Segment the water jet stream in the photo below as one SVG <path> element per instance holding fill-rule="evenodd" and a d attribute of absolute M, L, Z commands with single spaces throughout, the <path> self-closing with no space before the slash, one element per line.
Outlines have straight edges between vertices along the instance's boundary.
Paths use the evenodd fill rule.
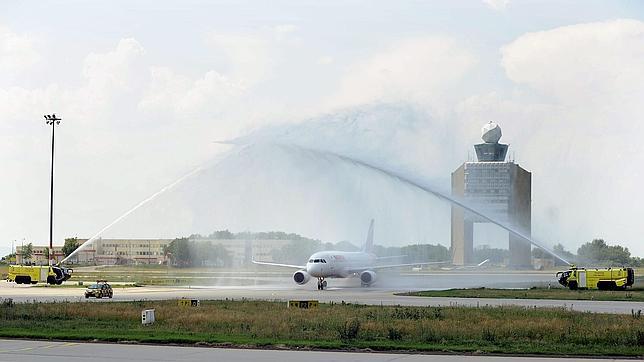
<path fill-rule="evenodd" d="M 317 157 L 330 156 L 344 162 L 364 167 L 396 180 L 404 184 L 417 188 L 430 194 L 442 200 L 455 205 L 477 216 L 506 230 L 512 234 L 540 248 L 551 255 L 565 263 L 571 265 L 568 261 L 551 250 L 513 227 L 490 217 L 470 206 L 464 201 L 435 190 L 435 189 L 424 184 L 420 181 L 415 181 L 396 172 L 385 169 L 363 161 L 354 159 L 350 157 L 331 152 L 308 148 L 299 145 L 291 144 L 274 144 L 285 148 L 294 148 L 303 152 L 307 152 Z"/>
<path fill-rule="evenodd" d="M 61 264 L 68 260 L 89 245 L 104 232 L 122 220 L 141 207 L 152 201 L 162 194 L 169 190 L 190 177 L 198 173 L 204 169 L 204 165 L 201 165 L 158 191 L 142 201 L 104 227 L 60 262 Z"/>
<path fill-rule="evenodd" d="M 428 193 L 442 200 L 458 206 L 481 218 L 502 228 L 524 240 L 540 248 L 567 264 L 570 264 L 567 260 L 542 245 L 533 239 L 525 235 L 511 226 L 490 217 L 468 205 L 462 200 L 447 195 L 432 188 L 424 184 L 420 181 L 415 181 L 396 172 L 379 167 L 361 160 L 357 160 L 347 156 L 338 154 L 328 151 L 313 149 L 290 143 L 289 144 L 271 143 L 267 144 L 288 149 L 296 149 L 305 154 L 307 153 L 318 158 L 330 157 L 343 162 L 364 167 L 388 177 Z M 140 208 L 149 203 L 161 195 L 192 176 L 204 170 L 209 162 L 206 162 L 145 199 L 104 227 L 68 256 L 63 259 L 60 264 L 65 262 L 88 246 L 104 232 Z M 241 146 L 240 151 L 255 144 L 240 144 L 233 142 L 221 142 L 223 143 Z M 223 154 L 215 163 L 223 159 Z"/>

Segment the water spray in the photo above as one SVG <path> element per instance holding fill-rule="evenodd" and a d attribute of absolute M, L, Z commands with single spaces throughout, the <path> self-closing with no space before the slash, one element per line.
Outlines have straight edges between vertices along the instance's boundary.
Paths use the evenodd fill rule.
<path fill-rule="evenodd" d="M 553 251 L 511 226 L 487 216 L 482 212 L 467 204 L 464 200 L 449 196 L 432 188 L 420 181 L 415 181 L 396 172 L 379 167 L 361 160 L 357 160 L 347 156 L 338 154 L 328 151 L 313 149 L 293 144 L 278 144 L 273 145 L 285 148 L 294 148 L 303 152 L 307 152 L 317 157 L 332 157 L 340 161 L 364 167 L 388 177 L 426 192 L 442 200 L 455 205 L 479 217 L 504 229 L 514 235 L 545 251 L 556 258 L 569 265 L 572 264 L 564 258 L 558 255 Z"/>
<path fill-rule="evenodd" d="M 266 143 L 270 145 L 285 148 L 297 149 L 303 153 L 308 153 L 318 158 L 329 157 L 339 161 L 363 167 L 428 193 L 442 200 L 455 205 L 477 216 L 506 230 L 512 234 L 540 248 L 567 264 L 571 264 L 567 260 L 528 236 L 511 226 L 490 217 L 461 200 L 436 190 L 420 181 L 404 176 L 400 173 L 376 166 L 365 161 L 359 160 L 343 155 L 328 151 L 309 148 L 294 144 Z M 203 165 L 201 165 L 145 199 L 104 227 L 68 256 L 61 261 L 60 265 L 88 246 L 104 232 L 140 208 L 144 206 L 182 182 L 205 169 L 208 162 Z M 246 145 L 234 142 L 218 142 L 222 143 L 240 146 L 244 148 L 251 145 Z M 222 156 L 217 160 L 222 160 Z"/>
<path fill-rule="evenodd" d="M 69 255 L 62 260 L 59 264 L 63 264 L 66 261 L 88 246 L 104 232 L 131 214 L 138 209 L 152 201 L 162 194 L 173 188 L 180 183 L 203 170 L 205 165 L 201 165 L 158 191 L 147 198 L 140 202 L 129 210 L 104 227 Z"/>

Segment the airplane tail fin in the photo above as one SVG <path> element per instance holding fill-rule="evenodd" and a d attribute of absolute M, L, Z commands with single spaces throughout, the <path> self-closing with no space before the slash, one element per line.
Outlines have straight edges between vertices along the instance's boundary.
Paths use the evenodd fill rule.
<path fill-rule="evenodd" d="M 363 245 L 362 251 L 367 253 L 372 252 L 373 248 L 373 241 L 374 223 L 374 219 L 372 219 L 370 223 L 370 225 L 365 242 L 364 247 Z"/>

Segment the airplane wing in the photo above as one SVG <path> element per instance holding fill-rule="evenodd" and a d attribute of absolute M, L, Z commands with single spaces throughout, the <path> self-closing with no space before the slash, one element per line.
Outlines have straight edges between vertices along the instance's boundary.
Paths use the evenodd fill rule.
<path fill-rule="evenodd" d="M 488 262 L 489 262 L 490 259 L 487 259 L 476 265 L 469 265 L 461 267 L 459 268 L 462 269 L 474 269 L 479 268 Z"/>
<path fill-rule="evenodd" d="M 400 255 L 396 256 L 391 256 L 377 257 L 377 260 L 382 260 L 393 259 L 397 259 L 405 257 L 407 257 L 407 255 Z"/>
<path fill-rule="evenodd" d="M 252 260 L 252 264 L 263 265 L 272 266 L 289 268 L 296 269 L 306 269 L 306 266 L 297 265 L 285 264 L 278 263 L 266 262 Z"/>
<path fill-rule="evenodd" d="M 440 269 L 447 270 L 456 270 L 473 269 L 477 269 L 481 267 L 490 261 L 490 259 L 487 259 L 476 265 L 469 265 L 459 266 L 448 268 L 442 268 Z"/>
<path fill-rule="evenodd" d="M 386 265 L 378 265 L 367 268 L 364 268 L 349 270 L 349 272 L 354 273 L 359 273 L 366 270 L 376 270 L 393 268 L 406 267 L 420 266 L 427 265 L 446 264 L 451 263 L 451 260 L 449 261 L 426 262 L 418 263 L 396 264 Z"/>

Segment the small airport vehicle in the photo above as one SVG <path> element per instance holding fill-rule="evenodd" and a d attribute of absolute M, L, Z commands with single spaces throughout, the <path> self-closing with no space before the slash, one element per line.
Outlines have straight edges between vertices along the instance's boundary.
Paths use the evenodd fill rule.
<path fill-rule="evenodd" d="M 93 297 L 98 298 L 104 298 L 102 297 L 113 298 L 113 291 L 111 286 L 104 280 L 97 280 L 96 284 L 93 284 L 88 287 L 85 292 L 85 298 Z"/>
<path fill-rule="evenodd" d="M 612 290 L 625 289 L 634 284 L 634 270 L 631 268 L 578 268 L 573 264 L 569 270 L 559 272 L 556 274 L 560 284 L 572 290 L 581 289 L 589 289 Z"/>
<path fill-rule="evenodd" d="M 34 266 L 14 265 L 10 265 L 7 277 L 7 281 L 19 284 L 36 284 L 39 282 L 45 282 L 52 285 L 59 285 L 70 278 L 73 271 L 74 270 L 58 266 Z"/>

